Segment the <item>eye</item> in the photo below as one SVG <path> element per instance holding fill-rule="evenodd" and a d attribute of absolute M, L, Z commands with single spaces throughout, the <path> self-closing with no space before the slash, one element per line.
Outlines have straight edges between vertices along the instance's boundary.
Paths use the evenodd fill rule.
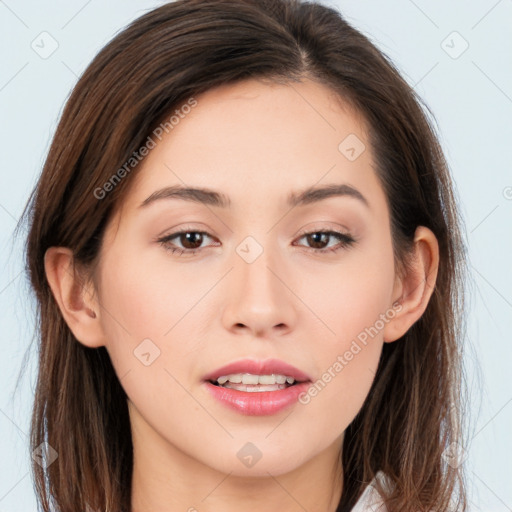
<path fill-rule="evenodd" d="M 205 248 L 201 246 L 206 238 L 214 238 L 205 232 L 184 229 L 160 238 L 156 241 L 173 254 L 183 255 L 181 254 L 193 254 Z M 310 248 L 316 253 L 336 252 L 355 243 L 355 239 L 348 234 L 330 230 L 320 230 L 303 233 L 299 239 L 306 238 L 308 243 L 314 245 Z M 339 241 L 335 246 L 328 246 L 332 239 Z M 173 240 L 176 240 L 182 246 L 177 246 Z"/>
<path fill-rule="evenodd" d="M 200 250 L 205 237 L 212 238 L 208 233 L 200 231 L 196 231 L 184 229 L 180 231 L 167 235 L 157 240 L 164 248 L 174 254 L 176 253 L 179 255 L 186 253 L 187 254 L 194 254 Z M 176 239 L 181 245 L 181 247 L 174 245 L 176 244 L 170 241 Z"/>
<path fill-rule="evenodd" d="M 355 243 L 355 239 L 348 234 L 330 230 L 321 230 L 317 231 L 312 231 L 304 234 L 298 239 L 306 238 L 308 243 L 315 245 L 312 248 L 314 252 L 320 253 L 331 252 L 336 252 L 342 249 L 350 246 Z M 333 238 L 338 240 L 338 244 L 334 246 L 329 246 L 329 243 Z"/>

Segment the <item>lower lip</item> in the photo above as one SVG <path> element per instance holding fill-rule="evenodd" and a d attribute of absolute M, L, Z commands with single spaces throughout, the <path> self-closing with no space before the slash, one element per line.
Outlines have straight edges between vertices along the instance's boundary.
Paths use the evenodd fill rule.
<path fill-rule="evenodd" d="M 310 384 L 309 382 L 299 383 L 281 390 L 256 392 L 248 392 L 240 391 L 215 385 L 208 381 L 205 384 L 208 390 L 215 398 L 228 407 L 238 412 L 246 415 L 257 416 L 271 415 L 279 412 L 287 408 L 298 401 L 299 395 L 307 390 Z"/>

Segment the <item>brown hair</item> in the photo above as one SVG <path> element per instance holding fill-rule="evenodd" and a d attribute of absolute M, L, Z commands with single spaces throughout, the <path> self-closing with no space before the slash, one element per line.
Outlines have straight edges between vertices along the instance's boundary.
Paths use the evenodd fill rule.
<path fill-rule="evenodd" d="M 82 510 L 130 511 L 132 446 L 126 396 L 104 347 L 89 349 L 76 340 L 64 320 L 47 282 L 44 267 L 44 252 L 53 245 L 71 248 L 77 263 L 86 268 L 95 263 L 106 225 L 137 170 L 136 166 L 99 200 L 97 191 L 142 146 L 157 125 L 188 99 L 216 86 L 254 77 L 286 83 L 309 78 L 327 85 L 363 116 L 369 128 L 371 146 L 389 206 L 396 264 L 404 265 L 417 225 L 429 227 L 438 239 L 440 254 L 437 282 L 426 312 L 399 341 L 385 344 L 374 383 L 359 413 L 346 430 L 342 452 L 343 494 L 337 511 L 349 511 L 379 469 L 391 478 L 395 488 L 387 492 L 388 511 L 445 510 L 467 510 L 462 466 L 450 462 L 444 451 L 461 443 L 463 370 L 460 343 L 463 332 L 463 281 L 466 268 L 460 218 L 448 169 L 431 122 L 414 90 L 403 80 L 389 59 L 335 10 L 316 3 L 293 0 L 178 0 L 153 10 L 133 22 L 102 49 L 78 81 L 64 109 L 39 181 L 23 213 L 30 223 L 25 260 L 38 303 L 39 367 L 31 427 L 31 449 L 46 441 L 58 453 L 58 459 L 47 467 L 31 462 L 38 498 L 45 512 L 57 507 L 61 512 Z"/>

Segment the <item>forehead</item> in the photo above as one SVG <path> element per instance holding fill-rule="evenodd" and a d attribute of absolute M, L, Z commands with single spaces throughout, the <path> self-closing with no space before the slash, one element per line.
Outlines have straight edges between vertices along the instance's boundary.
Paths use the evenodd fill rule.
<path fill-rule="evenodd" d="M 172 128 L 168 125 L 160 136 L 161 140 L 154 136 L 155 146 L 140 164 L 125 201 L 127 207 L 135 208 L 159 187 L 172 185 L 201 186 L 219 190 L 231 198 L 230 204 L 234 208 L 254 202 L 275 200 L 285 201 L 290 192 L 325 183 L 347 183 L 365 190 L 370 196 L 380 188 L 373 170 L 372 154 L 363 117 L 340 99 L 336 93 L 326 86 L 309 80 L 280 84 L 252 79 L 219 87 L 196 96 L 194 107 L 181 110 L 175 108 Z"/>

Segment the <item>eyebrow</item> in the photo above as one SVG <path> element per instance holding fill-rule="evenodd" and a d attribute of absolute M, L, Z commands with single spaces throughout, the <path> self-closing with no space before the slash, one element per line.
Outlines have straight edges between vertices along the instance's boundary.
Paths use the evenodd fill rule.
<path fill-rule="evenodd" d="M 222 208 L 227 208 L 231 206 L 231 202 L 228 196 L 222 193 L 206 188 L 198 187 L 187 187 L 180 185 L 175 185 L 160 189 L 154 192 L 141 203 L 138 207 L 143 207 L 162 199 L 179 199 Z M 291 207 L 306 205 L 332 197 L 341 196 L 345 196 L 357 199 L 369 208 L 368 200 L 357 189 L 350 185 L 346 184 L 330 184 L 319 187 L 310 187 L 302 191 L 290 193 L 287 199 L 287 204 Z"/>

